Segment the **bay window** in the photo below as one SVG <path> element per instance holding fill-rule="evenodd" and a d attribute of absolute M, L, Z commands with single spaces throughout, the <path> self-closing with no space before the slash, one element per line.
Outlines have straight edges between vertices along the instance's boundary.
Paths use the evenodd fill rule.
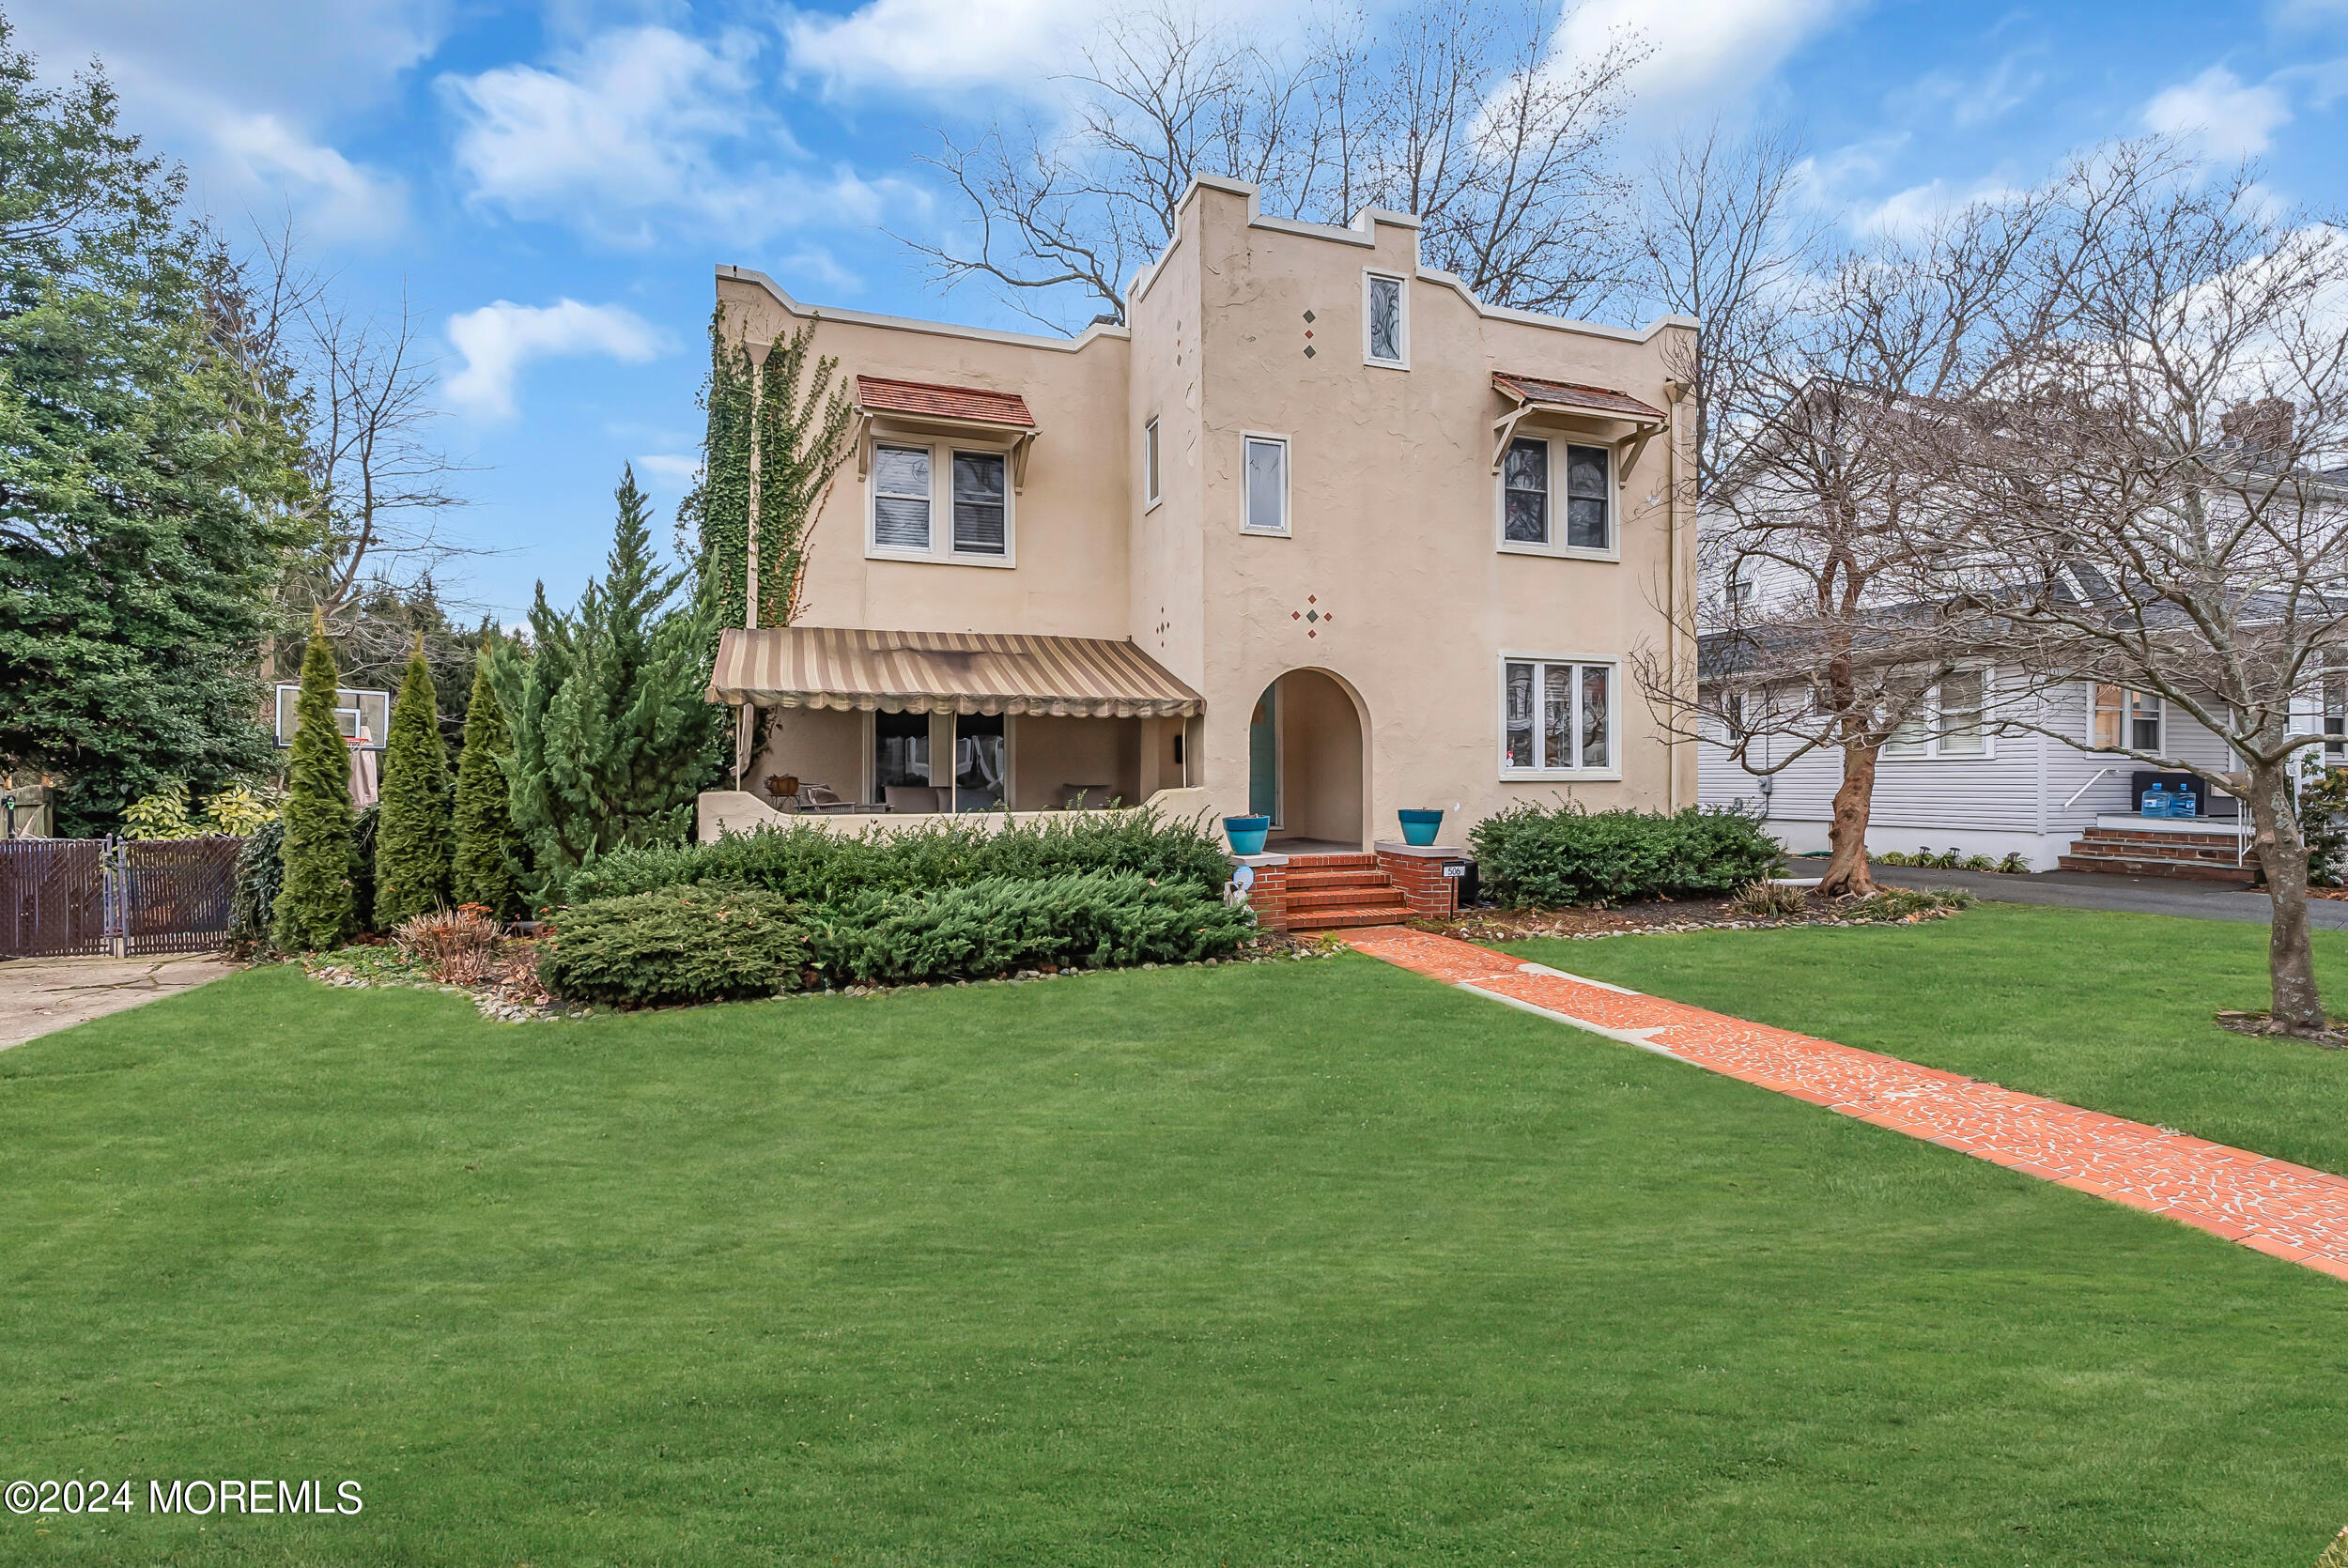
<path fill-rule="evenodd" d="M 1615 767 L 1613 728 L 1615 667 L 1611 663 L 1526 657 L 1503 659 L 1501 773 L 1505 776 L 1610 772 Z"/>

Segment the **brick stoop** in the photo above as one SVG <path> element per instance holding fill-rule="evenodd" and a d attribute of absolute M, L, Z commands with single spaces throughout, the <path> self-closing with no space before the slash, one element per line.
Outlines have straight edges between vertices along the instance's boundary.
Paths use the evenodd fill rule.
<path fill-rule="evenodd" d="M 2250 869 L 2236 863 L 2237 845 L 2231 836 L 2097 827 L 2090 830 L 2072 845 L 2071 853 L 2058 857 L 2058 869 L 2069 871 L 2192 880 L 2247 886 L 2252 880 Z"/>
<path fill-rule="evenodd" d="M 1412 915 L 1407 899 L 1382 869 L 1376 853 L 1292 854 L 1287 866 L 1286 891 L 1287 930 L 1299 932 L 1403 924 Z"/>

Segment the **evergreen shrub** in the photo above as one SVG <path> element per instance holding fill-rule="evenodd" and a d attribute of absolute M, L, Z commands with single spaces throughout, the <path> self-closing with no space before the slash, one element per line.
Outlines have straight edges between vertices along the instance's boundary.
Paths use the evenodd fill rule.
<path fill-rule="evenodd" d="M 502 758 L 511 746 L 503 713 L 489 682 L 494 635 L 489 633 L 478 656 L 457 770 L 453 822 L 452 895 L 456 902 L 480 904 L 500 918 L 511 918 L 524 907 L 517 874 L 526 850 L 510 821 L 508 779 Z"/>
<path fill-rule="evenodd" d="M 1784 847 L 1762 832 L 1758 818 L 1732 808 L 1689 808 L 1672 815 L 1616 809 L 1592 813 L 1570 802 L 1550 808 L 1525 802 L 1483 820 L 1470 833 L 1481 884 L 1503 906 L 1539 907 L 1620 902 L 1660 897 L 1725 896 L 1781 873 Z"/>
<path fill-rule="evenodd" d="M 354 822 L 348 778 L 349 753 L 336 727 L 334 714 L 338 675 L 321 619 L 315 615 L 301 667 L 296 730 L 291 744 L 282 853 L 285 875 L 273 910 L 275 944 L 287 952 L 338 947 L 352 934 L 367 903 L 354 900 Z"/>
<path fill-rule="evenodd" d="M 677 887 L 576 904 L 564 911 L 538 957 L 538 976 L 552 993 L 568 999 L 631 1007 L 699 1003 L 765 996 L 798 986 L 809 945 L 782 899 L 740 887 Z"/>
<path fill-rule="evenodd" d="M 371 904 L 374 930 L 389 931 L 408 918 L 446 907 L 450 889 L 450 781 L 444 745 L 439 730 L 436 690 L 420 638 L 406 670 L 390 720 L 383 766 Z"/>
<path fill-rule="evenodd" d="M 270 945 L 273 908 L 284 879 L 283 847 L 286 825 L 281 815 L 270 818 L 247 835 L 233 870 L 229 923 L 224 945 L 230 952 L 245 956 Z"/>
<path fill-rule="evenodd" d="M 1010 825 L 998 831 L 942 817 L 935 825 L 888 838 L 873 831 L 854 837 L 799 825 L 730 836 L 710 843 L 671 844 L 619 850 L 586 866 L 570 882 L 570 897 L 581 900 L 643 892 L 664 886 L 701 884 L 749 886 L 809 904 L 834 902 L 863 892 L 911 893 L 973 884 L 989 879 L 1037 880 L 1089 872 L 1131 872 L 1162 884 L 1177 884 L 1215 895 L 1229 878 L 1230 862 L 1221 844 L 1197 822 L 1176 821 L 1147 809 L 1108 817 L 1072 814 L 1068 821 Z"/>
<path fill-rule="evenodd" d="M 811 915 L 809 923 L 815 964 L 834 982 L 904 981 L 991 976 L 1026 968 L 1112 967 L 1149 962 L 1182 962 L 1228 953 L 1254 933 L 1253 915 L 1187 883 L 1154 884 L 1135 871 L 1082 873 L 1033 879 L 999 877 L 923 893 L 866 890 Z"/>

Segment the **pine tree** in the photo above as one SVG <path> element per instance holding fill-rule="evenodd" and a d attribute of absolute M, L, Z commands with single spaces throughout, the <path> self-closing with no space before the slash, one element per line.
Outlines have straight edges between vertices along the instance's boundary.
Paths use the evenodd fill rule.
<path fill-rule="evenodd" d="M 200 227 L 181 214 L 182 177 L 117 126 L 114 92 L 95 70 L 48 87 L 0 16 L 0 768 L 66 776 L 59 823 L 70 834 L 111 828 L 131 803 L 175 777 L 202 796 L 271 761 L 253 656 L 269 623 L 269 591 L 291 531 L 286 500 L 301 488 L 296 411 L 230 364 L 235 280 Z"/>
<path fill-rule="evenodd" d="M 516 875 L 526 849 L 512 826 L 504 757 L 512 747 L 502 710 L 490 684 L 497 640 L 493 632 L 485 638 L 477 657 L 457 773 L 454 827 L 453 897 L 457 903 L 480 903 L 501 918 L 513 916 L 523 905 Z"/>
<path fill-rule="evenodd" d="M 535 899 L 550 899 L 579 867 L 617 847 L 680 840 L 689 827 L 697 793 L 718 774 L 726 709 L 705 700 L 707 642 L 714 611 L 704 601 L 672 604 L 689 574 L 659 571 L 651 555 L 647 503 L 629 470 L 616 493 L 619 514 L 606 577 L 589 584 L 575 612 L 553 611 L 540 586 L 531 613 L 533 645 L 528 653 L 505 644 L 492 660 L 492 683 L 512 729 L 509 801 L 514 827 L 527 845 L 532 868 L 526 886 Z"/>
<path fill-rule="evenodd" d="M 429 664 L 419 638 L 395 699 L 385 751 L 375 867 L 374 926 L 388 932 L 403 919 L 447 905 L 450 884 L 449 775 L 444 746 L 439 731 L 436 691 Z"/>
<path fill-rule="evenodd" d="M 285 876 L 274 908 L 275 942 L 287 951 L 336 947 L 350 937 L 356 926 L 353 876 L 355 854 L 348 750 L 336 726 L 335 712 L 338 676 L 321 619 L 315 616 L 302 664 L 296 729 L 292 743 L 284 846 Z"/>

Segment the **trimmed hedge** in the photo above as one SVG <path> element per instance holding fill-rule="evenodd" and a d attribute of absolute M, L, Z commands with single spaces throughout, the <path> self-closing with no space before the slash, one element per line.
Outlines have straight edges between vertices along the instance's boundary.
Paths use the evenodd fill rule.
<path fill-rule="evenodd" d="M 1728 896 L 1755 882 L 1777 876 L 1784 863 L 1784 848 L 1761 831 L 1759 820 L 1732 808 L 1689 808 L 1671 815 L 1617 810 L 1591 813 L 1570 803 L 1549 808 L 1526 803 L 1487 818 L 1470 832 L 1481 884 L 1503 906 L 1530 907 L 1620 902 L 1657 897 Z"/>
<path fill-rule="evenodd" d="M 1253 914 L 1184 884 L 1155 884 L 1135 872 L 1092 872 L 1033 880 L 1001 877 L 922 895 L 869 890 L 817 913 L 810 922 L 815 962 L 833 980 L 893 982 L 994 976 L 1019 969 L 1072 966 L 1090 968 L 1187 961 L 1230 952 L 1254 932 Z"/>
<path fill-rule="evenodd" d="M 718 1001 L 765 996 L 798 987 L 809 948 L 784 900 L 764 893 L 730 887 L 678 887 L 579 904 L 565 911 L 539 954 L 538 974 L 550 992 L 569 999 L 636 1007 Z"/>
<path fill-rule="evenodd" d="M 666 886 L 709 884 L 756 888 L 802 904 L 832 903 L 866 892 L 907 893 L 969 885 L 995 878 L 1033 881 L 1072 874 L 1129 871 L 1161 884 L 1182 884 L 1213 894 L 1228 882 L 1230 863 L 1220 842 L 1198 823 L 1168 820 L 1152 811 L 1139 810 L 1107 819 L 1087 816 L 993 831 L 946 816 L 918 831 L 888 837 L 871 830 L 854 837 L 797 824 L 699 843 L 624 849 L 583 867 L 570 881 L 566 893 L 574 903 L 640 893 Z"/>

